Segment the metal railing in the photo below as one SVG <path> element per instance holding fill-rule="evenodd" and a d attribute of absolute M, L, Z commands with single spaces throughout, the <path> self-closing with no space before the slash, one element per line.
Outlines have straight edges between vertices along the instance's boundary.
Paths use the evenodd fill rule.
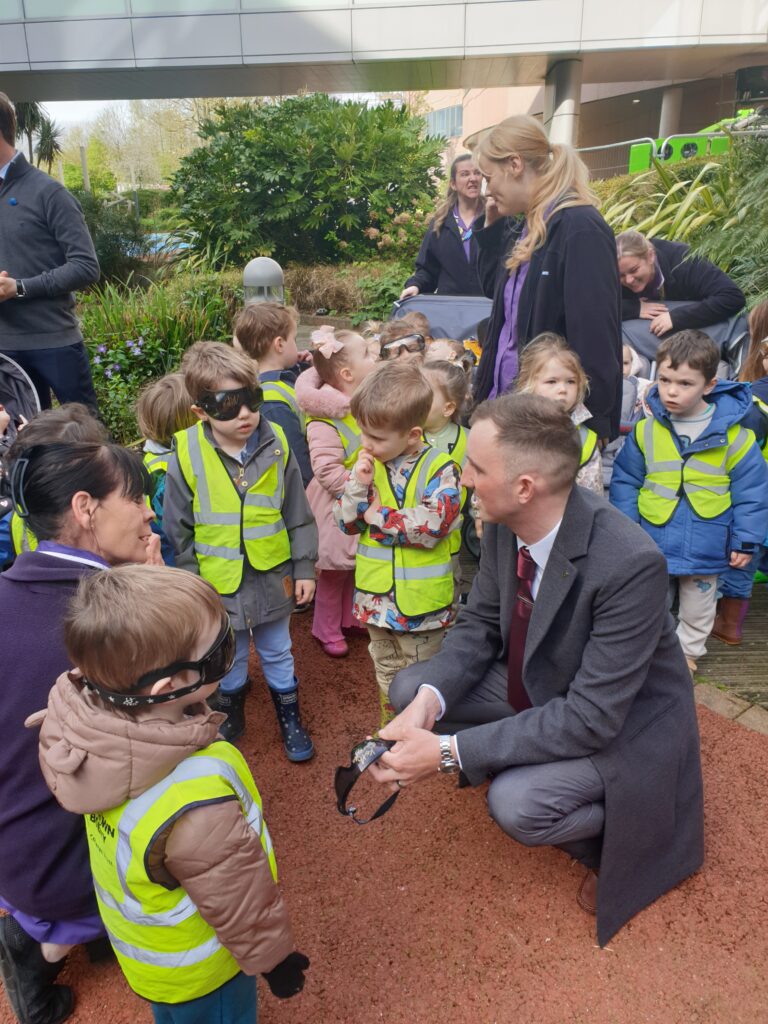
<path fill-rule="evenodd" d="M 643 147 L 647 148 L 647 163 L 645 168 L 638 166 L 631 169 L 638 170 L 650 168 L 652 157 L 655 151 L 656 141 L 649 137 L 642 137 L 605 145 L 577 149 L 577 151 L 588 167 L 592 179 L 608 178 L 628 173 L 630 169 L 630 152 L 633 146 Z M 637 153 L 642 154 L 643 150 L 639 148 Z"/>

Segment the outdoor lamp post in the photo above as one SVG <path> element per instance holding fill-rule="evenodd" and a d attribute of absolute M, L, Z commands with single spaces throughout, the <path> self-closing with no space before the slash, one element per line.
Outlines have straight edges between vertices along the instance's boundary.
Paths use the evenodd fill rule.
<path fill-rule="evenodd" d="M 253 259 L 247 264 L 243 272 L 244 300 L 245 304 L 267 301 L 284 303 L 284 277 L 282 268 L 276 261 L 268 257 L 261 256 Z"/>

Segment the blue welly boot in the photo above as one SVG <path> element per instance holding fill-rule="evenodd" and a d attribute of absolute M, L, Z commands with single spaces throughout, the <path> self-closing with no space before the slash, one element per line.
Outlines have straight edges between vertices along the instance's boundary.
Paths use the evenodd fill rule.
<path fill-rule="evenodd" d="M 278 691 L 270 689 L 282 735 L 285 752 L 289 760 L 293 762 L 307 761 L 314 756 L 314 746 L 311 738 L 301 722 L 298 694 L 298 684 L 293 689 L 286 691 Z"/>

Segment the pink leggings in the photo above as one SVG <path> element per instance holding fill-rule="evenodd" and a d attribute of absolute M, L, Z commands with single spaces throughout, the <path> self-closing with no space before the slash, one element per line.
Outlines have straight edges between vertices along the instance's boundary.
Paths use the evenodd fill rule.
<path fill-rule="evenodd" d="M 354 570 L 321 570 L 317 582 L 314 605 L 314 616 L 312 630 L 313 636 L 323 643 L 343 640 L 342 628 L 347 628 L 359 624 L 353 615 L 354 579 Z"/>

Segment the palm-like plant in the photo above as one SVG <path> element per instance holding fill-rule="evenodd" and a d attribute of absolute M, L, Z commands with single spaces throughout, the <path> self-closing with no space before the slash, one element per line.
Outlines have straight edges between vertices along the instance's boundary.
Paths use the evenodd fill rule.
<path fill-rule="evenodd" d="M 63 130 L 52 120 L 48 116 L 43 116 L 38 129 L 37 143 L 36 147 L 37 163 L 38 168 L 41 162 L 45 163 L 49 174 L 54 160 L 62 151 L 60 140 Z"/>
<path fill-rule="evenodd" d="M 33 137 L 39 130 L 42 122 L 46 115 L 41 103 L 37 101 L 30 101 L 26 102 L 16 102 L 14 106 L 16 114 L 17 130 L 19 135 L 25 136 L 28 144 L 29 160 L 33 162 Z"/>

